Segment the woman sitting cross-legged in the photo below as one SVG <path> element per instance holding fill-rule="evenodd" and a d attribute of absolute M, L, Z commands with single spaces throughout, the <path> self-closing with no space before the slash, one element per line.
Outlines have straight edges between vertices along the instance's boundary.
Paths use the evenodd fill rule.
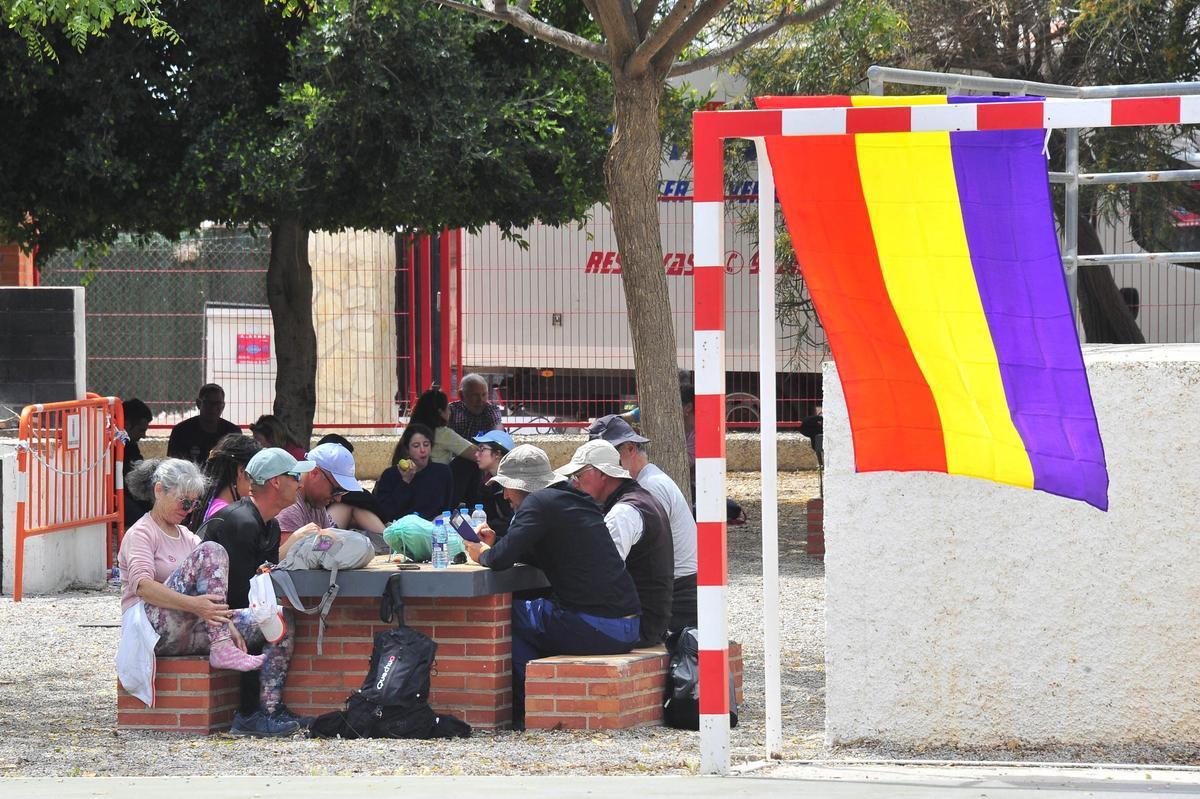
<path fill-rule="evenodd" d="M 263 736 L 289 735 L 298 730 L 301 722 L 282 706 L 281 694 L 293 648 L 292 624 L 287 610 L 282 618 L 273 614 L 259 626 L 248 609 L 231 610 L 226 602 L 229 559 L 225 548 L 213 542 L 203 542 L 181 523 L 202 497 L 207 483 L 196 464 L 178 459 L 144 460 L 126 477 L 125 488 L 153 505 L 125 534 L 118 555 L 122 584 L 123 628 L 147 622 L 159 639 L 154 647 L 155 656 L 208 655 L 210 664 L 217 668 L 247 671 L 262 669 L 261 707 L 252 716 L 236 718 L 232 734 Z M 132 630 L 122 629 L 122 649 Z M 249 654 L 248 650 L 261 647 L 262 655 Z"/>

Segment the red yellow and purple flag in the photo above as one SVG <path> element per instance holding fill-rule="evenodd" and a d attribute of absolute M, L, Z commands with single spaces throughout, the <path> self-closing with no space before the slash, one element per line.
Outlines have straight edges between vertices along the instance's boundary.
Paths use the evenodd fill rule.
<path fill-rule="evenodd" d="M 931 471 L 970 476 L 1049 492 L 1107 509 L 1108 473 L 1060 257 L 1049 188 L 1044 130 L 1003 131 L 868 133 L 839 136 L 771 136 L 766 139 L 780 202 L 801 270 L 837 362 L 849 414 L 857 471 Z M 759 97 L 759 107 L 771 109 L 994 102 L 1006 97 Z"/>

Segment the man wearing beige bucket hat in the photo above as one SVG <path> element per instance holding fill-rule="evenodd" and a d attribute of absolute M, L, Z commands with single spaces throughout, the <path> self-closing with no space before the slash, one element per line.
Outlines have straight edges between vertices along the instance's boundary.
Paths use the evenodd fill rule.
<path fill-rule="evenodd" d="M 593 439 L 580 446 L 566 465 L 559 468 L 556 473 L 569 478 L 575 487 L 589 495 L 601 506 L 610 535 L 634 582 L 642 609 L 640 646 L 654 646 L 662 642 L 668 629 L 672 608 L 674 559 L 673 542 L 669 520 L 658 501 L 635 481 L 630 472 L 621 465 L 620 456 L 615 447 L 605 439 Z"/>
<path fill-rule="evenodd" d="M 479 528 L 484 545 L 466 542 L 468 554 L 482 565 L 499 571 L 512 567 L 518 560 L 541 568 L 553 590 L 553 598 L 513 601 L 513 699 L 514 727 L 521 728 L 524 722 L 524 679 L 528 661 L 557 654 L 616 654 L 629 652 L 640 638 L 640 608 L 634 583 L 613 544 L 600 509 L 590 497 L 570 485 L 552 470 L 546 453 L 533 445 L 518 445 L 503 458 L 492 481 L 503 487 L 505 499 L 515 508 L 507 534 L 498 540 L 486 526 Z"/>

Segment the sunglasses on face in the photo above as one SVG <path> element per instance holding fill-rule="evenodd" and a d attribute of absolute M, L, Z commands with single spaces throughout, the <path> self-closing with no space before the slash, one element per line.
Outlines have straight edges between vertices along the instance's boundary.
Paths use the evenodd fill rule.
<path fill-rule="evenodd" d="M 201 500 L 198 498 L 179 498 L 178 501 L 182 509 L 186 512 L 190 512 L 201 505 Z"/>
<path fill-rule="evenodd" d="M 343 496 L 348 493 L 347 490 L 343 489 L 325 470 L 321 469 L 320 473 L 329 485 L 331 497 L 336 498 Z"/>
<path fill-rule="evenodd" d="M 299 472 L 290 471 L 283 474 L 294 479 L 298 481 L 301 479 L 301 473 Z"/>

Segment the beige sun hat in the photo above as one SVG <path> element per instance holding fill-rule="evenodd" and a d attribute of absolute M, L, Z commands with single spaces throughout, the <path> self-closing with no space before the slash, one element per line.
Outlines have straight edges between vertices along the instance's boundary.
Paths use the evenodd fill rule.
<path fill-rule="evenodd" d="M 505 488 L 532 493 L 555 483 L 561 482 L 563 478 L 552 470 L 547 454 L 540 448 L 526 443 L 514 448 L 503 457 L 497 468 L 497 474 L 488 482 L 498 484 Z"/>
<path fill-rule="evenodd" d="M 570 462 L 556 470 L 557 474 L 567 477 L 577 472 L 587 466 L 592 466 L 608 476 L 621 479 L 631 479 L 633 475 L 620 465 L 620 456 L 614 445 L 603 439 L 593 439 L 580 446 L 573 455 Z"/>

